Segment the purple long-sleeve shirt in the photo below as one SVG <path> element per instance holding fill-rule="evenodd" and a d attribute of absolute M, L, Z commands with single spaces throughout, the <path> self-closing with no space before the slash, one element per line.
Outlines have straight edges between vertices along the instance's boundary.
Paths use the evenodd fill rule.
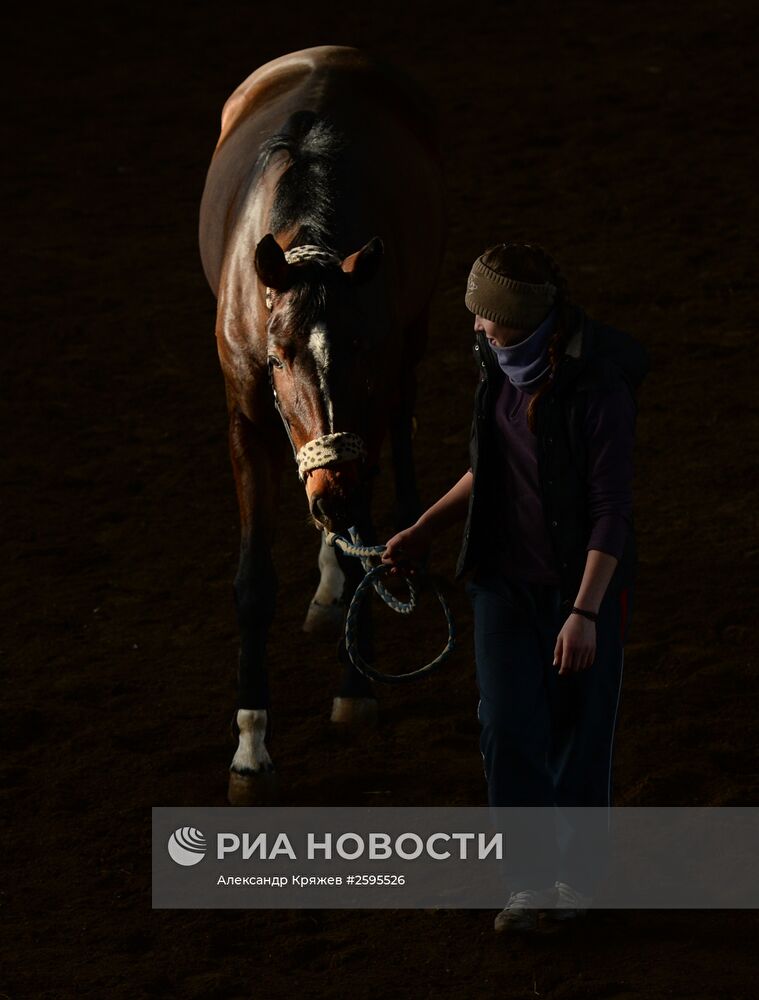
<path fill-rule="evenodd" d="M 505 378 L 494 408 L 500 457 L 500 492 L 503 515 L 498 553 L 498 565 L 505 574 L 515 578 L 558 585 L 559 577 L 555 568 L 555 558 L 546 526 L 538 475 L 537 440 L 527 425 L 526 415 L 531 396 Z M 627 385 L 621 380 L 617 385 L 600 387 L 589 395 L 585 421 L 588 461 L 588 505 L 592 529 L 585 550 L 597 549 L 620 558 L 625 546 L 632 508 L 633 451 L 635 422 L 635 404 Z"/>

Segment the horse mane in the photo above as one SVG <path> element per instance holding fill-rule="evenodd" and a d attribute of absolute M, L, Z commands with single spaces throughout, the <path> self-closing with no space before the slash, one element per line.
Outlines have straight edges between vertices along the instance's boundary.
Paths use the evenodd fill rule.
<path fill-rule="evenodd" d="M 265 171 L 273 155 L 283 150 L 289 155 L 290 163 L 278 182 L 271 210 L 270 229 L 274 232 L 292 228 L 295 223 L 299 226 L 298 241 L 329 245 L 334 209 L 335 167 L 339 152 L 345 146 L 345 139 L 326 118 L 306 109 L 290 116 L 283 127 L 262 144 L 257 161 L 257 169 L 261 172 Z"/>
<path fill-rule="evenodd" d="M 269 228 L 274 233 L 297 228 L 293 244 L 312 243 L 332 249 L 331 245 L 335 198 L 335 174 L 338 157 L 345 144 L 345 139 L 327 118 L 309 110 L 292 113 L 281 129 L 261 144 L 255 170 L 259 176 L 266 170 L 273 155 L 284 150 L 291 161 L 278 181 L 271 208 Z M 326 303 L 325 268 L 315 263 L 298 265 L 299 279 L 292 287 L 287 307 L 286 321 L 291 329 L 308 328 L 322 313 Z"/>

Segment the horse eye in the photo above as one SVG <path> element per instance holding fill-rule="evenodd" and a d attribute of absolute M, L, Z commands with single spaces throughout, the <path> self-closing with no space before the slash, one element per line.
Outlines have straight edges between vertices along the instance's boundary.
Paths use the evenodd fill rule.
<path fill-rule="evenodd" d="M 283 366 L 281 359 L 274 355 L 268 355 L 267 360 L 267 364 L 271 367 L 282 368 Z"/>

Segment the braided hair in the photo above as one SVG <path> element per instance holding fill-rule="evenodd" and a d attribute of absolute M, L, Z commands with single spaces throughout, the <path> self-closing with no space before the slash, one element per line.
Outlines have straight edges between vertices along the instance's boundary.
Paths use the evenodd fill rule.
<path fill-rule="evenodd" d="M 498 274 L 516 281 L 532 283 L 541 283 L 548 281 L 557 287 L 555 303 L 557 311 L 557 324 L 548 345 L 547 352 L 550 365 L 550 377 L 543 381 L 530 400 L 527 411 L 527 421 L 530 431 L 535 434 L 535 409 L 540 399 L 549 390 L 559 362 L 562 357 L 570 335 L 570 325 L 569 321 L 570 307 L 566 281 L 555 261 L 544 248 L 536 244 L 503 243 L 489 248 L 483 255 L 483 262 Z"/>

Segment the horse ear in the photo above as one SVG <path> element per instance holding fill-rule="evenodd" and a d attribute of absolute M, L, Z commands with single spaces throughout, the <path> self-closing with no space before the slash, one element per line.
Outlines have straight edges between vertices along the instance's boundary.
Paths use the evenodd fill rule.
<path fill-rule="evenodd" d="M 354 282 L 362 283 L 372 278 L 379 268 L 384 252 L 383 242 L 380 238 L 375 237 L 359 250 L 353 254 L 345 258 L 342 264 L 342 270 L 349 275 Z"/>
<path fill-rule="evenodd" d="M 291 265 L 287 262 L 284 252 L 277 242 L 273 235 L 269 233 L 261 239 L 256 248 L 254 260 L 256 272 L 264 285 L 276 291 L 285 291 L 291 286 Z"/>

